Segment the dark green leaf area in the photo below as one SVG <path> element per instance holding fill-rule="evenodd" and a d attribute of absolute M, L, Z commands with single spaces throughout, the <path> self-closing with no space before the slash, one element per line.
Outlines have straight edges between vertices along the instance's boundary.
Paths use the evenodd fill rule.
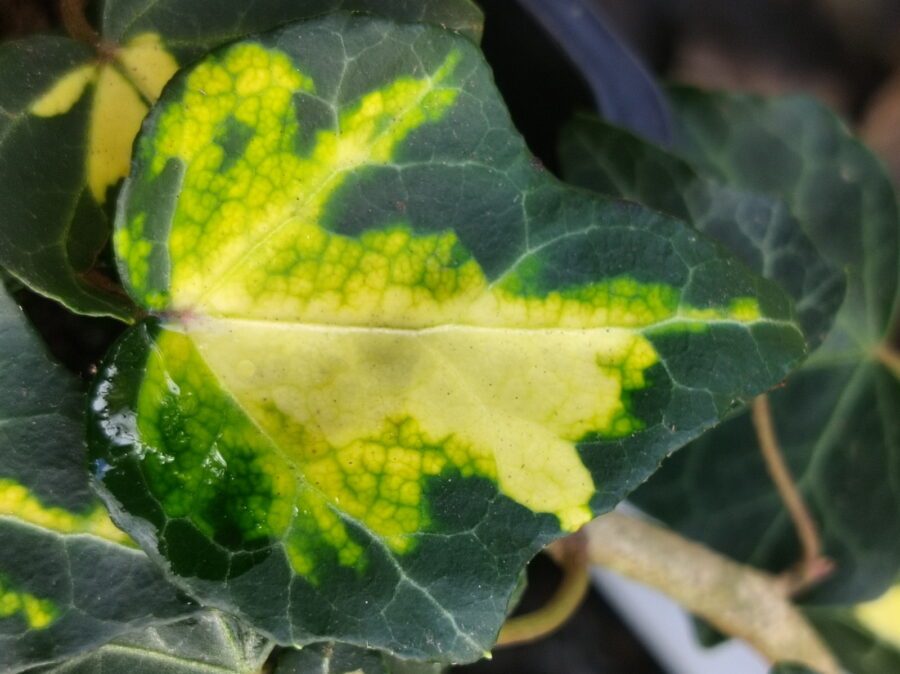
<path fill-rule="evenodd" d="M 209 674 L 259 674 L 272 648 L 271 643 L 236 620 L 214 611 L 209 611 L 182 621 L 150 627 L 123 635 L 98 649 L 58 664 L 29 670 L 28 674 Z"/>
<path fill-rule="evenodd" d="M 30 113 L 30 107 L 63 76 L 91 62 L 91 52 L 83 45 L 64 38 L 42 36 L 0 45 L 0 200 L 4 215 L 0 233 L 0 265 L 29 286 L 48 296 L 58 299 L 72 309 L 89 313 L 123 316 L 128 314 L 131 303 L 123 294 L 97 282 L 90 273 L 109 235 L 109 223 L 104 212 L 88 193 L 84 152 L 87 145 L 91 98 L 83 96 L 64 114 L 41 116 Z"/>
<path fill-rule="evenodd" d="M 780 197 L 750 188 L 741 188 L 705 176 L 683 159 L 634 135 L 591 116 L 584 115 L 575 119 L 564 129 L 559 150 L 565 178 L 574 184 L 603 193 L 635 201 L 686 220 L 702 232 L 718 241 L 741 258 L 743 262 L 762 275 L 777 282 L 792 298 L 809 344 L 813 349 L 825 339 L 844 296 L 844 275 L 841 267 L 826 260 L 804 232 L 804 224 L 793 215 Z"/>
<path fill-rule="evenodd" d="M 74 379 L 47 358 L 18 307 L 4 293 L 0 299 L 0 346 L 6 358 L 0 376 L 0 436 L 4 448 L 0 455 L 0 604 L 0 670 L 15 672 L 39 663 L 55 661 L 95 647 L 124 632 L 192 612 L 196 608 L 164 580 L 159 570 L 110 521 L 105 509 L 89 488 L 82 437 L 82 407 L 85 401 Z"/>
<path fill-rule="evenodd" d="M 809 597 L 822 601 L 847 603 L 876 596 L 891 583 L 900 564 L 900 500 L 889 472 L 900 456 L 895 423 L 886 411 L 900 409 L 900 383 L 876 363 L 836 364 L 805 368 L 791 377 L 785 386 L 769 394 L 780 446 L 823 534 L 826 555 L 836 563 L 836 572 Z M 740 560 L 775 571 L 789 567 L 799 556 L 794 530 L 760 456 L 750 415 L 746 413 L 709 433 L 667 461 L 649 483 L 635 493 L 636 503 L 682 532 Z"/>
<path fill-rule="evenodd" d="M 476 41 L 480 40 L 483 20 L 482 12 L 472 0 L 295 0 L 291 3 L 280 0 L 257 0 L 249 12 L 245 3 L 239 0 L 206 0 L 187 2 L 183 0 L 105 0 L 100 19 L 105 37 L 118 42 L 124 42 L 148 31 L 161 33 L 172 51 L 186 59 L 194 59 L 218 45 L 248 35 L 271 29 L 290 22 L 311 18 L 339 10 L 376 14 L 401 22 L 417 22 L 428 23 L 457 31 Z"/>
<path fill-rule="evenodd" d="M 312 674 L 326 671 L 330 674 L 440 674 L 444 669 L 441 665 L 425 662 L 401 660 L 383 653 L 338 643 L 324 643 L 311 645 L 305 648 L 285 651 L 277 660 L 272 674 Z"/>
<path fill-rule="evenodd" d="M 849 131 L 835 114 L 812 99 L 797 96 L 766 99 L 745 95 L 703 92 L 687 88 L 675 88 L 670 92 L 679 124 L 676 147 L 690 162 L 733 186 L 773 195 L 783 199 L 819 250 L 833 263 L 848 271 L 852 305 L 844 310 L 850 312 L 854 338 L 864 344 L 877 343 L 896 320 L 900 242 L 896 194 L 881 164 Z"/>
<path fill-rule="evenodd" d="M 900 671 L 900 649 L 897 644 L 880 638 L 861 623 L 850 610 L 814 608 L 806 611 L 807 616 L 821 636 L 849 674 L 885 674 Z"/>

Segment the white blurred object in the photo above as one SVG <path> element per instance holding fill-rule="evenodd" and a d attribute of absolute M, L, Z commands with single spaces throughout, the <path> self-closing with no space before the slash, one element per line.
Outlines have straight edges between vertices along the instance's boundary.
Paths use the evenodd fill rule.
<path fill-rule="evenodd" d="M 690 616 L 677 604 L 661 593 L 604 569 L 596 567 L 591 571 L 595 585 L 657 661 L 670 674 L 767 674 L 770 668 L 766 662 L 757 652 L 741 641 L 731 640 L 711 648 L 703 648 L 697 640 Z"/>

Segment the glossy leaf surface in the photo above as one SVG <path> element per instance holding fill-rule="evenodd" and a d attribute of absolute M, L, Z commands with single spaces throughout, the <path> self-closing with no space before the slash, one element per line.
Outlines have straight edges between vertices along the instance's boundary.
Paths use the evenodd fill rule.
<path fill-rule="evenodd" d="M 291 21 L 340 9 L 368 10 L 400 20 L 428 21 L 462 31 L 476 40 L 480 34 L 481 12 L 468 0 L 415 1 L 411 0 L 268 0 L 254 3 L 251 12 L 243 0 L 107 0 L 100 13 L 102 46 L 99 52 L 69 38 L 40 36 L 0 45 L 0 203 L 5 214 L 0 222 L 0 264 L 33 289 L 57 300 L 76 312 L 132 319 L 135 308 L 97 262 L 111 233 L 108 218 L 118 188 L 128 171 L 133 141 L 147 112 L 177 68 L 217 45 Z"/>
<path fill-rule="evenodd" d="M 94 647 L 122 633 L 161 619 L 168 620 L 195 610 L 163 578 L 156 566 L 111 522 L 104 506 L 90 491 L 82 440 L 83 428 L 82 407 L 84 399 L 72 377 L 48 360 L 17 306 L 4 292 L 0 297 L 0 347 L 5 356 L 0 381 L 0 541 L 0 670 L 16 672 L 38 663 L 57 660 Z"/>
<path fill-rule="evenodd" d="M 783 198 L 818 248 L 834 264 L 847 269 L 847 295 L 827 340 L 802 368 L 769 397 L 780 446 L 824 536 L 825 553 L 836 562 L 836 573 L 814 592 L 810 600 L 852 603 L 877 596 L 893 581 L 900 567 L 900 434 L 896 410 L 900 409 L 900 381 L 875 356 L 896 322 L 899 229 L 896 196 L 881 167 L 832 114 L 807 99 L 789 98 L 766 101 L 749 97 L 683 91 L 674 99 L 690 139 L 681 141 L 684 153 L 707 170 L 738 186 L 770 193 Z M 674 527 L 743 561 L 781 571 L 799 559 L 795 533 L 761 459 L 749 413 L 722 425 L 667 462 L 650 483 L 636 494 L 639 504 Z"/>
<path fill-rule="evenodd" d="M 209 611 L 183 621 L 150 627 L 123 636 L 94 651 L 60 664 L 30 670 L 28 674 L 199 674 L 259 674 L 272 648 L 272 644 L 234 620 L 216 612 Z M 328 670 L 311 668 L 307 673 L 312 674 Z"/>
<path fill-rule="evenodd" d="M 109 181 L 116 182 L 127 170 L 130 144 L 148 107 L 118 72 L 93 66 L 91 50 L 67 38 L 44 36 L 0 45 L 0 202 L 4 206 L 0 227 L 0 265 L 34 289 L 84 313 L 126 317 L 132 303 L 95 269 L 98 257 L 109 236 L 110 225 L 103 206 Z M 120 120 L 106 128 L 114 105 Z M 83 95 L 88 88 L 96 89 L 96 97 Z"/>
<path fill-rule="evenodd" d="M 513 128 L 477 46 L 461 36 L 433 28 L 335 14 L 218 51 L 176 80 L 147 121 L 119 211 L 115 245 L 122 275 L 134 299 L 158 316 L 127 333 L 108 358 L 95 390 L 91 445 L 106 498 L 124 526 L 198 597 L 235 611 L 283 643 L 301 644 L 332 639 L 384 649 L 406 657 L 471 661 L 491 647 L 523 565 L 543 544 L 608 509 L 650 474 L 663 456 L 711 426 L 740 402 L 778 382 L 803 354 L 803 341 L 785 296 L 683 224 L 648 210 L 566 188 L 537 166 Z"/>

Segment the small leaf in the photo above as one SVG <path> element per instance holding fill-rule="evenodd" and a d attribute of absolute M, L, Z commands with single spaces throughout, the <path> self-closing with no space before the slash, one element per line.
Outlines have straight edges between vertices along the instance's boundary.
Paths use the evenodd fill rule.
<path fill-rule="evenodd" d="M 26 284 L 82 313 L 127 317 L 130 313 L 128 297 L 99 280 L 93 268 L 110 232 L 105 213 L 88 188 L 87 160 L 92 113 L 90 98 L 83 95 L 97 79 L 97 68 L 90 64 L 91 51 L 73 41 L 54 37 L 38 37 L 25 41 L 0 45 L 0 200 L 4 214 L 0 231 L 0 265 Z M 126 102 L 121 103 L 122 120 L 127 120 L 132 107 Z M 139 100 L 140 114 L 131 131 L 134 136 L 146 107 Z M 120 158 L 127 168 L 128 151 Z"/>
<path fill-rule="evenodd" d="M 0 670 L 12 673 L 38 663 L 54 661 L 94 647 L 122 633 L 162 619 L 166 620 L 195 611 L 163 578 L 154 565 L 112 524 L 104 507 L 89 490 L 84 451 L 81 441 L 83 395 L 77 390 L 73 378 L 47 359 L 17 306 L 3 293 L 0 297 L 0 346 L 5 358 L 0 380 L 0 435 L 4 446 L 0 454 L 0 613 Z"/>
<path fill-rule="evenodd" d="M 403 20 L 430 21 L 460 30 L 477 40 L 481 26 L 481 12 L 468 0 L 304 0 L 255 2 L 250 12 L 244 1 L 219 2 L 178 0 L 107 0 L 102 11 L 102 50 L 96 53 L 80 43 L 65 38 L 40 36 L 0 45 L 0 201 L 5 215 L 0 223 L 0 264 L 26 285 L 80 313 L 112 316 L 128 321 L 134 318 L 134 306 L 115 283 L 104 275 L 97 262 L 111 233 L 106 211 L 115 200 L 115 192 L 129 170 L 132 145 L 145 114 L 180 64 L 189 62 L 211 48 L 253 32 L 268 29 L 299 18 L 314 16 L 342 8 L 373 11 Z"/>
<path fill-rule="evenodd" d="M 456 34 L 424 26 L 336 15 L 297 25 L 218 51 L 175 79 L 145 124 L 118 214 L 115 241 L 121 272 L 132 298 L 158 315 L 128 332 L 108 357 L 95 388 L 91 441 L 103 491 L 120 522 L 192 592 L 243 617 L 280 642 L 300 645 L 332 639 L 422 659 L 473 660 L 491 647 L 524 564 L 543 545 L 611 507 L 651 473 L 663 456 L 717 422 L 733 406 L 779 381 L 804 353 L 803 341 L 784 295 L 677 220 L 565 187 L 537 166 L 513 128 L 477 46 Z"/>
<path fill-rule="evenodd" d="M 95 674 L 99 672 L 142 674 L 207 674 L 211 672 L 237 674 L 259 674 L 272 648 L 272 644 L 233 619 L 213 611 L 209 611 L 192 618 L 166 625 L 158 625 L 124 635 L 96 650 L 60 664 L 29 670 L 29 674 Z M 308 670 L 317 674 L 324 670 Z"/>
<path fill-rule="evenodd" d="M 857 602 L 880 595 L 900 570 L 900 495 L 895 486 L 900 480 L 900 428 L 896 411 L 900 406 L 900 380 L 874 356 L 896 325 L 900 229 L 896 197 L 878 161 L 851 136 L 836 117 L 808 99 L 789 97 L 769 101 L 745 96 L 677 91 L 675 105 L 690 136 L 685 152 L 721 177 L 745 188 L 765 191 L 784 199 L 817 246 L 833 263 L 847 269 L 847 296 L 827 340 L 782 388 L 769 393 L 775 428 L 786 460 L 820 527 L 826 555 L 836 562 L 836 572 L 806 599 L 819 602 Z M 749 414 L 743 414 L 709 433 L 669 461 L 635 497 L 638 504 L 680 531 L 739 559 L 777 572 L 800 559 L 795 532 L 761 459 Z"/>
<path fill-rule="evenodd" d="M 304 648 L 286 651 L 277 661 L 273 674 L 318 674 L 323 671 L 332 674 L 440 674 L 444 670 L 441 665 L 415 661 L 403 661 L 382 653 L 337 643 L 313 644 Z"/>

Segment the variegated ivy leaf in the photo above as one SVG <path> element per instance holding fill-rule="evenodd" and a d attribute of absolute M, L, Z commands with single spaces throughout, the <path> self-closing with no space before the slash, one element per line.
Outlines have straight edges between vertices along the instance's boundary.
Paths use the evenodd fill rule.
<path fill-rule="evenodd" d="M 119 521 L 194 594 L 238 613 L 282 643 L 299 644 L 333 639 L 423 659 L 472 660 L 490 649 L 524 564 L 543 545 L 611 507 L 652 472 L 662 457 L 709 427 L 740 402 L 778 382 L 803 354 L 803 341 L 785 296 L 683 224 L 652 211 L 564 187 L 538 166 L 513 128 L 477 46 L 456 34 L 424 26 L 334 15 L 230 46 L 178 77 L 148 119 L 118 213 L 115 248 L 130 296 L 157 316 L 131 330 L 112 351 L 96 384 L 91 435 L 98 478 Z"/>
<path fill-rule="evenodd" d="M 82 439 L 84 398 L 69 375 L 48 360 L 14 302 L 3 292 L 0 296 L 0 349 L 5 356 L 0 374 L 0 590 L 0 672 L 17 672 L 36 664 L 58 660 L 102 644 L 120 634 L 160 620 L 169 620 L 196 610 L 162 576 L 161 572 L 110 520 L 104 505 L 90 492 Z"/>
<path fill-rule="evenodd" d="M 900 321 L 900 220 L 895 191 L 879 162 L 828 109 L 809 99 L 798 97 L 763 99 L 750 96 L 677 89 L 671 93 L 681 128 L 679 150 L 699 170 L 739 188 L 770 194 L 782 199 L 826 258 L 847 271 L 847 293 L 828 338 L 799 370 L 769 396 L 779 444 L 822 533 L 825 554 L 835 562 L 835 572 L 804 599 L 815 602 L 854 603 L 879 596 L 894 580 L 900 570 L 900 420 L 900 378 L 876 357 L 883 345 L 889 345 Z M 728 421 L 667 462 L 655 477 L 635 495 L 638 504 L 682 532 L 746 562 L 778 572 L 799 560 L 798 538 L 761 458 L 749 412 Z"/>
<path fill-rule="evenodd" d="M 0 264 L 34 290 L 58 300 L 76 312 L 131 319 L 135 307 L 102 270 L 97 260 L 110 235 L 107 216 L 119 185 L 128 172 L 133 141 L 148 110 L 177 68 L 217 45 L 294 20 L 342 9 L 374 12 L 402 20 L 422 20 L 457 29 L 477 39 L 481 25 L 481 12 L 468 0 L 263 0 L 248 8 L 245 0 L 106 0 L 99 13 L 100 46 L 97 50 L 63 37 L 41 36 L 0 45 L 0 203 L 4 209 L 0 225 Z"/>
<path fill-rule="evenodd" d="M 157 625 L 124 635 L 96 650 L 55 665 L 29 670 L 28 674 L 198 674 L 260 674 L 274 645 L 234 619 L 214 611 L 206 611 L 194 617 L 164 625 Z M 318 674 L 329 669 L 307 669 L 308 674 Z"/>

